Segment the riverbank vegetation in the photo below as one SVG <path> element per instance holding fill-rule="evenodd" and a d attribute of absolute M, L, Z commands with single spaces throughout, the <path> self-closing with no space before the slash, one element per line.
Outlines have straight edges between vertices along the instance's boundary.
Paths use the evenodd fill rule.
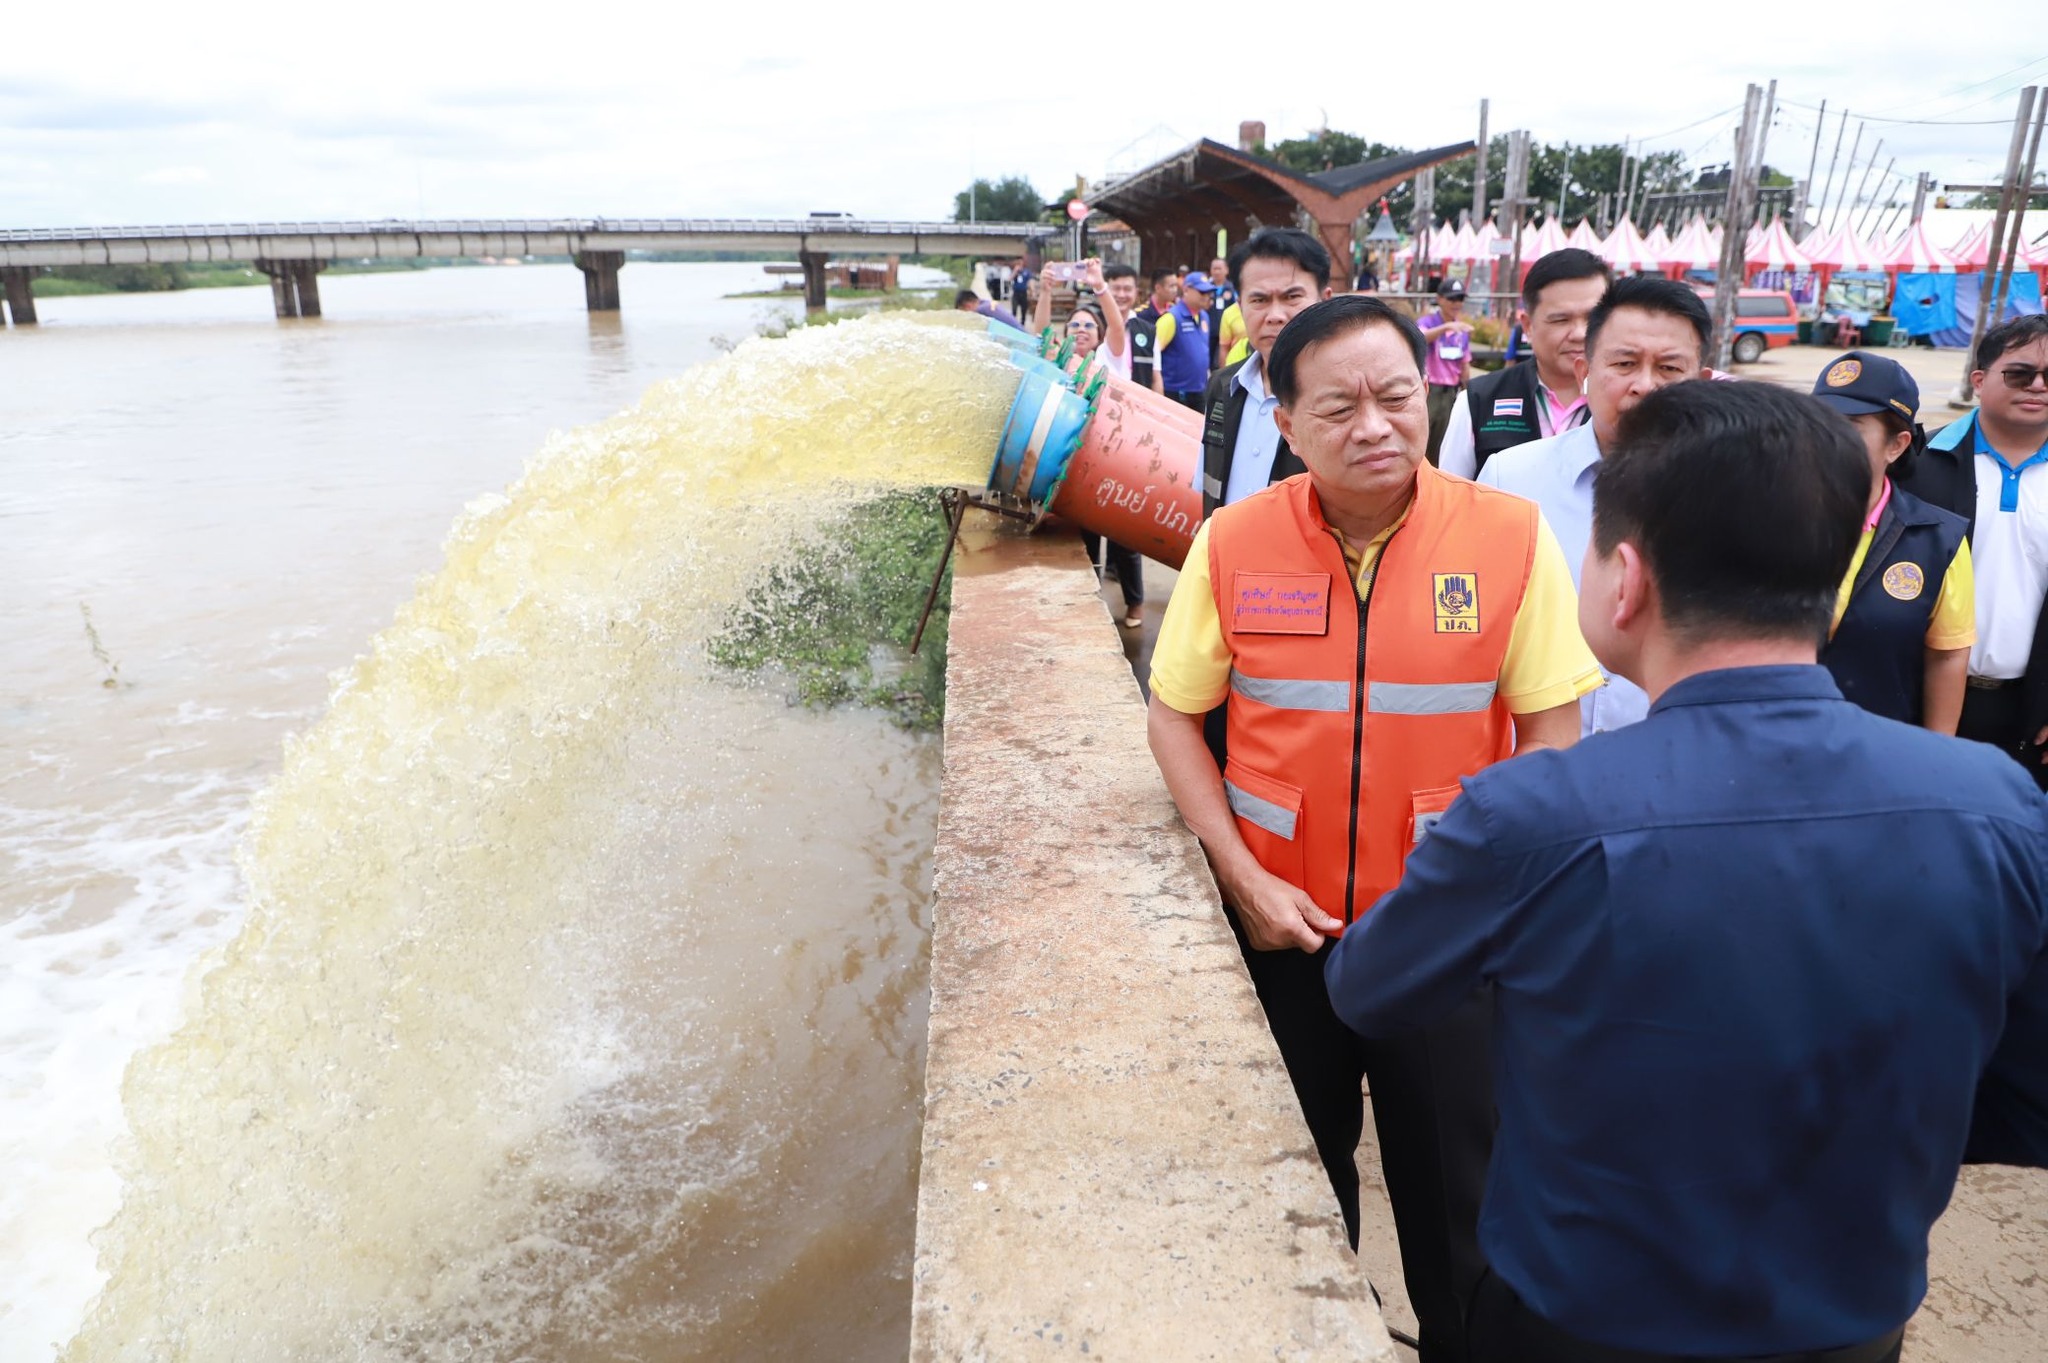
<path fill-rule="evenodd" d="M 790 679 L 802 704 L 823 708 L 855 703 L 887 710 L 904 729 L 933 732 L 942 723 L 951 569 L 943 580 L 917 656 L 908 653 L 949 529 L 934 489 L 889 493 L 855 507 L 792 560 L 771 568 L 747 602 L 733 610 L 708 649 L 717 666 L 742 674 L 779 673 Z"/>

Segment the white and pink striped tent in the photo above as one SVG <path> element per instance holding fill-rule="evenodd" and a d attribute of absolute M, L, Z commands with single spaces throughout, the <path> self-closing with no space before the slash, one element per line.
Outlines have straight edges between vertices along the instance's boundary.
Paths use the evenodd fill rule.
<path fill-rule="evenodd" d="M 1646 241 L 1630 219 L 1624 217 L 1599 245 L 1598 252 L 1609 264 L 1616 274 L 1631 274 L 1645 272 L 1655 272 L 1661 269 L 1661 263 L 1649 252 Z"/>
<path fill-rule="evenodd" d="M 1818 279 L 1816 298 L 1824 300 L 1830 279 L 1838 271 L 1876 271 L 1885 269 L 1883 252 L 1856 234 L 1853 224 L 1846 222 L 1834 232 L 1816 232 L 1800 245 L 1801 251 L 1806 254 Z"/>
<path fill-rule="evenodd" d="M 1696 213 L 1679 234 L 1658 256 L 1659 266 L 1666 275 L 1676 280 L 1683 279 L 1687 271 L 1716 269 L 1719 264 L 1719 251 L 1703 215 Z"/>
<path fill-rule="evenodd" d="M 1449 249 L 1444 252 L 1440 258 L 1447 262 L 1468 262 L 1478 258 L 1476 235 L 1468 221 L 1459 225 L 1454 234 Z"/>
<path fill-rule="evenodd" d="M 1885 269 L 1885 252 L 1883 243 L 1872 244 L 1857 234 L 1851 224 L 1845 223 L 1834 232 L 1815 234 L 1799 245 L 1816 269 L 1830 273 L 1841 270 L 1874 271 Z"/>
<path fill-rule="evenodd" d="M 1959 269 L 1980 270 L 1987 268 L 1991 252 L 1990 237 L 1990 224 L 1981 224 L 1967 232 L 1961 240 L 1945 252 Z"/>
<path fill-rule="evenodd" d="M 1533 236 L 1525 234 L 1522 260 L 1525 266 L 1553 251 L 1565 248 L 1568 244 L 1568 238 L 1555 217 L 1545 219 L 1541 226 L 1534 231 Z"/>
<path fill-rule="evenodd" d="M 1580 221 L 1567 236 L 1567 245 L 1597 253 L 1601 242 L 1586 218 L 1582 217 Z"/>
<path fill-rule="evenodd" d="M 1792 239 L 1781 218 L 1775 214 L 1769 223 L 1753 232 L 1745 253 L 1745 266 L 1751 276 L 1765 272 L 1800 272 L 1810 268 L 1811 263 L 1808 257 Z"/>
<path fill-rule="evenodd" d="M 1915 220 L 1886 255 L 1882 268 L 1895 276 L 1904 273 L 1936 273 L 1953 272 L 1957 269 L 1955 260 L 1927 237 L 1924 219 Z"/>
<path fill-rule="evenodd" d="M 1668 233 L 1663 222 L 1659 221 L 1646 236 L 1646 246 L 1653 257 L 1661 262 L 1664 254 L 1672 246 L 1672 239 Z"/>

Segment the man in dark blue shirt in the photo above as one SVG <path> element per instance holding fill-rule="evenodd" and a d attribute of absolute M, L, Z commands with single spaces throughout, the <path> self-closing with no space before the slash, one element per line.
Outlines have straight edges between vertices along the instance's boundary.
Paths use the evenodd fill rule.
<path fill-rule="evenodd" d="M 1600 472 L 1581 598 L 1581 627 L 1603 664 L 1643 686 L 1655 702 L 1643 723 L 1486 769 L 1413 849 L 1402 882 L 1338 943 L 1326 972 L 1336 1013 L 1369 1037 L 1430 1025 L 1486 983 L 1495 989 L 1494 1082 L 1500 1121 L 1479 1233 L 1489 1266 L 1469 1308 L 1473 1363 L 1618 1363 L 1767 1356 L 1858 1363 L 1897 1358 L 1901 1329 L 1925 1293 L 1928 1231 L 1948 1201 L 1969 1134 L 1973 1099 L 2019 989 L 2048 1000 L 2048 806 L 2023 770 L 1993 750 L 1878 718 L 1845 701 L 1815 658 L 1863 520 L 1869 474 L 1852 431 L 1809 399 L 1769 385 L 1687 382 L 1650 395 L 1628 417 Z"/>

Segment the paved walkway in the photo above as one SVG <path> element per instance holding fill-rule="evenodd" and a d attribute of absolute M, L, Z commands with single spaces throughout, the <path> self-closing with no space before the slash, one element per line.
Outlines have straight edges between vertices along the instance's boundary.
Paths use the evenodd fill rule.
<path fill-rule="evenodd" d="M 1929 1296 L 1909 1327 L 1904 1363 L 2040 1363 L 2048 1354 L 2048 1172 L 1992 1166 L 1965 1170 L 1950 1208 L 1932 1234 Z M 1359 1257 L 1381 1296 L 1386 1325 L 1411 1337 L 1417 1327 L 1402 1284 L 1390 1206 L 1386 1201 L 1371 1120 L 1358 1156 L 1363 1186 L 1363 1232 Z M 1146 674 L 1161 616 L 1178 574 L 1160 564 L 1145 562 L 1145 626 L 1139 630 L 1117 629 L 1124 651 L 1140 678 Z M 1806 388 L 1835 353 L 1807 346 L 1772 351 L 1762 364 L 1745 367 L 1744 375 Z M 1961 365 L 1960 352 L 1894 350 L 1929 392 L 1936 381 L 1952 382 Z M 1120 618 L 1124 607 L 1117 584 L 1104 582 L 1101 596 L 1110 620 Z M 1412 1352 L 1397 1346 L 1399 1356 L 1412 1360 Z"/>

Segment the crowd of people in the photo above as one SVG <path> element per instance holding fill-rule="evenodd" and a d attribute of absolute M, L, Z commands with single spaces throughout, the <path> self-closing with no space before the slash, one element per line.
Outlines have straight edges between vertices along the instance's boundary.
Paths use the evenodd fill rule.
<path fill-rule="evenodd" d="M 1529 358 L 1477 377 L 1461 291 L 1447 288 L 1419 321 L 1376 296 L 1332 296 L 1330 254 L 1309 233 L 1269 228 L 1236 247 L 1221 272 L 1156 272 L 1125 333 L 1149 327 L 1156 363 L 1140 383 L 1203 410 L 1203 523 L 1165 611 L 1152 661 L 1147 730 L 1167 787 L 1204 849 L 1354 1247 L 1366 1084 L 1424 1363 L 1766 1359 L 1867 1363 L 1899 1358 L 1903 1327 L 1926 1290 L 1928 1236 L 1966 1160 L 2048 1166 L 2048 395 L 2048 318 L 1993 327 L 1972 359 L 1977 410 L 1926 438 L 1912 376 L 1882 354 L 1843 354 L 1805 395 L 1764 383 L 1710 382 L 1711 319 L 1696 290 L 1661 278 L 1617 278 L 1585 251 L 1547 254 L 1528 274 L 1518 315 Z M 1220 295 L 1232 298 L 1242 355 L 1223 345 Z"/>

